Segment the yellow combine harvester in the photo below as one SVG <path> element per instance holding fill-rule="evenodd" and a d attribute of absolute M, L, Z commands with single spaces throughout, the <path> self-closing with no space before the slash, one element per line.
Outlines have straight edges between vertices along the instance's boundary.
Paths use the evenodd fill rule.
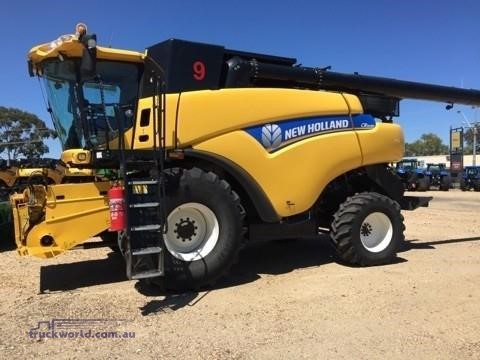
<path fill-rule="evenodd" d="M 128 278 L 160 278 L 170 288 L 185 289 L 212 283 L 228 269 L 245 240 L 318 236 L 320 231 L 329 232 L 340 259 L 350 264 L 371 265 L 391 262 L 404 238 L 401 209 L 409 210 L 428 205 L 429 198 L 404 196 L 403 186 L 388 164 L 400 160 L 404 152 L 404 138 L 400 126 L 392 123 L 392 117 L 397 116 L 400 98 L 413 98 L 476 105 L 480 104 L 480 92 L 376 77 L 336 73 L 323 68 L 309 68 L 296 65 L 296 59 L 232 50 L 219 46 L 172 39 L 153 45 L 141 53 L 97 46 L 95 35 L 86 33 L 86 25 L 78 24 L 76 33 L 33 48 L 29 54 L 30 73 L 43 79 L 57 132 L 63 145 L 62 161 L 74 167 L 118 169 L 120 177 L 119 183 L 99 182 L 32 187 L 24 196 L 13 197 L 16 238 L 19 254 L 51 257 L 70 249 L 109 227 L 118 234 L 119 247 L 126 260 Z"/>

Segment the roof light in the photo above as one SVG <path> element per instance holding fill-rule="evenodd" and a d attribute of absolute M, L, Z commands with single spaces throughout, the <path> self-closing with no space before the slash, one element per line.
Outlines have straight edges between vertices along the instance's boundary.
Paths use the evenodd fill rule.
<path fill-rule="evenodd" d="M 87 32 L 87 28 L 86 24 L 82 23 L 78 23 L 75 28 L 75 34 L 80 40 Z"/>

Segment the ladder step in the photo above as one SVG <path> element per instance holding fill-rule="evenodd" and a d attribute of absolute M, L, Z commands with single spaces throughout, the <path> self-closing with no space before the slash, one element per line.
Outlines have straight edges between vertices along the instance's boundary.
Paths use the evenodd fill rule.
<path fill-rule="evenodd" d="M 147 231 L 160 230 L 161 226 L 160 224 L 152 224 L 150 225 L 134 226 L 130 228 L 130 231 Z"/>
<path fill-rule="evenodd" d="M 158 254 L 162 252 L 162 248 L 160 247 L 145 247 L 147 248 L 133 249 L 132 250 L 132 255 L 134 256 L 152 254 Z"/>
<path fill-rule="evenodd" d="M 158 202 L 148 202 L 144 203 L 139 203 L 129 204 L 130 208 L 150 208 L 157 207 L 161 204 Z"/>
<path fill-rule="evenodd" d="M 137 273 L 133 274 L 131 277 L 132 280 L 144 279 L 145 278 L 150 278 L 154 277 L 163 276 L 163 271 L 162 271 L 155 269 L 154 270 L 150 270 Z"/>
<path fill-rule="evenodd" d="M 151 185 L 158 184 L 158 180 L 130 180 L 129 182 L 128 180 L 128 185 Z"/>

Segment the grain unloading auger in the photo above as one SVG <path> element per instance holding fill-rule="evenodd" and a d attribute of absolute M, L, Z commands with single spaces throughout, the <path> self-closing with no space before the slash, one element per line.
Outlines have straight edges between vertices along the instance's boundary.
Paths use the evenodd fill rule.
<path fill-rule="evenodd" d="M 31 188 L 24 197 L 14 199 L 16 240 L 20 253 L 48 257 L 67 250 L 109 227 L 117 233 L 119 248 L 126 260 L 128 278 L 160 278 L 168 287 L 183 289 L 212 283 L 228 269 L 246 240 L 311 237 L 328 230 L 340 260 L 351 264 L 368 265 L 387 263 L 395 257 L 399 246 L 404 239 L 402 209 L 409 210 L 428 205 L 429 198 L 404 196 L 404 187 L 387 164 L 402 159 L 404 151 L 403 130 L 391 121 L 398 113 L 400 99 L 411 98 L 474 105 L 480 104 L 480 91 L 365 76 L 336 73 L 325 69 L 296 66 L 296 59 L 231 50 L 218 46 L 171 39 L 148 48 L 144 53 L 95 46 L 96 36 L 87 34 L 84 25 L 77 27 L 77 34 L 64 36 L 53 42 L 35 47 L 29 53 L 30 74 L 43 78 L 54 123 L 64 149 L 62 160 L 72 166 L 119 169 L 120 178 L 117 183 L 100 182 Z"/>

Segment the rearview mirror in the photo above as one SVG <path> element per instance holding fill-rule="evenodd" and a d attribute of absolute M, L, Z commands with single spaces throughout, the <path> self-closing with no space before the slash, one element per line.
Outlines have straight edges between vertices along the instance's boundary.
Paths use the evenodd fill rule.
<path fill-rule="evenodd" d="M 83 35 L 81 41 L 83 43 L 84 47 L 82 54 L 81 66 L 80 67 L 82 77 L 92 77 L 96 75 L 96 36 L 95 34 Z"/>

